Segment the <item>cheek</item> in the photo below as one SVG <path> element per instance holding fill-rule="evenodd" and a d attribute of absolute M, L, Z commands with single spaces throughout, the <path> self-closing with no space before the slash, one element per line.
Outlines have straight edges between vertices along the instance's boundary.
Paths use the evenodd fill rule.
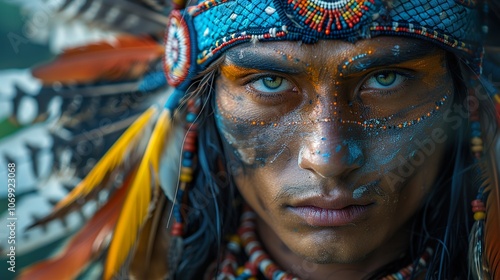
<path fill-rule="evenodd" d="M 287 178 L 294 166 L 297 167 L 296 152 L 299 148 L 299 135 L 303 134 L 298 126 L 264 125 L 256 121 L 253 117 L 238 111 L 243 106 L 239 103 L 246 101 L 238 100 L 227 95 L 216 97 L 215 119 L 217 128 L 223 141 L 223 147 L 227 163 L 231 171 L 231 175 L 238 189 L 248 204 L 257 211 L 262 210 L 267 212 L 271 208 L 272 201 L 281 186 L 285 183 L 283 178 Z"/>
<path fill-rule="evenodd" d="M 291 140 L 284 140 L 289 139 L 292 133 L 288 131 L 277 131 L 272 129 L 260 127 L 257 125 L 248 125 L 235 123 L 228 119 L 216 114 L 216 121 L 217 127 L 225 143 L 225 152 L 231 154 L 237 159 L 247 168 L 262 168 L 269 164 L 273 164 L 284 157 L 290 158 L 290 148 Z"/>
<path fill-rule="evenodd" d="M 297 131 L 296 127 L 286 127 L 270 124 L 270 121 L 259 120 L 249 115 L 247 111 L 243 109 L 243 104 L 249 102 L 232 96 L 224 92 L 223 96 L 217 96 L 216 101 L 215 116 L 217 128 L 224 141 L 225 148 L 225 152 L 239 161 L 245 169 L 261 168 L 275 163 L 284 158 L 289 160 L 291 156 L 292 142 Z"/>
<path fill-rule="evenodd" d="M 440 86 L 433 85 L 432 89 L 424 92 L 435 97 L 430 105 L 425 106 L 426 112 L 418 122 L 410 124 L 400 129 L 394 129 L 381 132 L 376 132 L 369 136 L 370 140 L 365 147 L 368 159 L 365 168 L 365 172 L 377 172 L 381 174 L 387 192 L 396 192 L 417 176 L 427 188 L 437 177 L 436 171 L 441 167 L 442 157 L 449 148 L 450 140 L 455 138 L 456 132 L 452 130 L 449 118 L 446 117 L 451 110 L 454 103 L 452 82 L 450 77 L 444 77 Z M 442 92 L 446 93 L 446 98 L 439 98 Z"/>
<path fill-rule="evenodd" d="M 449 148 L 449 139 L 454 139 L 454 132 L 448 129 L 445 122 L 443 122 L 440 115 L 436 115 L 435 117 L 411 129 L 407 129 L 396 137 L 388 137 L 393 140 L 391 145 L 384 145 L 383 149 L 373 149 L 372 160 L 371 164 L 377 165 L 376 161 L 381 159 L 385 160 L 384 165 L 379 165 L 381 175 L 381 193 L 386 205 L 386 211 L 393 213 L 395 219 L 402 223 L 417 211 L 432 188 L 435 187 L 435 183 L 440 175 L 445 154 Z M 388 148 L 390 151 L 383 151 Z"/>

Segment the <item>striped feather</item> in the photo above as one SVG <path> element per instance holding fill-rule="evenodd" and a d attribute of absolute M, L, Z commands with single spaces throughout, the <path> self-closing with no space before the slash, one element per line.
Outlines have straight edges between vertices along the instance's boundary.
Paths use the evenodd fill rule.
<path fill-rule="evenodd" d="M 151 120 L 156 109 L 150 108 L 128 129 L 124 133 L 120 138 L 108 151 L 83 181 L 67 196 L 55 206 L 55 211 L 65 207 L 79 199 L 83 198 L 91 192 L 98 184 L 102 182 L 106 175 L 113 170 L 126 159 L 127 156 L 131 149 L 131 146 L 137 145 L 144 129 Z"/>
<path fill-rule="evenodd" d="M 127 161 L 134 161 L 130 156 L 134 154 L 141 154 L 141 147 L 140 143 L 146 128 L 152 122 L 156 109 L 150 108 L 131 125 L 111 148 L 106 153 L 84 179 L 64 198 L 55 206 L 51 214 L 32 225 L 28 228 L 45 224 L 54 219 L 62 216 L 71 211 L 83 206 L 82 201 L 88 201 L 92 195 L 97 193 L 105 187 L 110 179 L 110 175 L 117 169 Z"/>
<path fill-rule="evenodd" d="M 166 25 L 168 19 L 163 10 L 156 10 L 141 3 L 143 1 L 90 0 L 86 0 L 92 2 L 92 5 L 80 6 L 80 9 L 74 18 L 79 18 L 95 25 L 97 23 L 105 29 L 110 29 L 133 34 L 158 33 L 162 33 Z M 73 0 L 65 0 L 71 2 L 77 2 Z"/>
<path fill-rule="evenodd" d="M 165 140 L 168 136 L 170 125 L 170 115 L 168 111 L 164 109 L 159 117 L 146 149 L 131 187 L 124 204 L 123 210 L 120 215 L 108 252 L 104 268 L 103 279 L 111 279 L 116 272 L 121 268 L 135 243 L 144 224 L 154 205 L 153 204 L 159 191 L 159 184 L 157 176 L 160 158 L 165 142 Z"/>
<path fill-rule="evenodd" d="M 88 27 L 98 28 L 101 30 L 122 32 L 132 34 L 162 34 L 168 21 L 167 1 L 149 0 L 53 0 L 10 0 L 10 2 L 19 4 L 34 14 L 41 8 L 44 8 L 44 12 L 49 12 L 55 22 L 58 26 L 75 22 L 80 21 Z"/>

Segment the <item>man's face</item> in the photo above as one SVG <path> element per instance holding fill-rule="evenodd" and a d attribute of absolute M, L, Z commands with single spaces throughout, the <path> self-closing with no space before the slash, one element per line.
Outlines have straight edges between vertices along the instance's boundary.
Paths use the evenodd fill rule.
<path fill-rule="evenodd" d="M 296 42 L 281 42 L 246 44 L 233 48 L 227 52 L 216 85 L 216 121 L 235 183 L 245 200 L 258 214 L 261 227 L 267 228 L 295 254 L 309 261 L 317 263 L 356 263 L 386 248 L 403 249 L 408 241 L 407 224 L 418 209 L 438 176 L 447 141 L 453 135 L 442 117 L 453 101 L 453 84 L 446 65 L 445 52 L 421 40 L 381 37 L 352 44 L 340 41 L 321 41 L 313 45 L 307 45 Z"/>

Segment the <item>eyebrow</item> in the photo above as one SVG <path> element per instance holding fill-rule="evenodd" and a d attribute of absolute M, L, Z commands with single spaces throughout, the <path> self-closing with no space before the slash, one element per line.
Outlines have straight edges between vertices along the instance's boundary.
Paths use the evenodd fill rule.
<path fill-rule="evenodd" d="M 298 74 L 303 72 L 302 67 L 298 67 L 297 63 L 290 63 L 290 61 L 286 59 L 286 55 L 283 53 L 283 60 L 276 56 L 271 56 L 268 54 L 264 54 L 257 52 L 247 52 L 243 50 L 239 49 L 231 49 L 226 54 L 226 61 L 239 67 L 251 69 L 257 69 L 265 71 L 271 71 L 284 73 L 291 74 Z"/>
<path fill-rule="evenodd" d="M 424 45 L 417 44 L 417 47 L 401 46 L 397 49 L 393 48 L 389 49 L 385 49 L 381 51 L 377 50 L 371 54 L 354 59 L 350 62 L 349 59 L 345 59 L 338 67 L 339 72 L 344 76 L 354 75 L 365 71 L 369 69 L 405 63 L 413 60 L 417 60 L 436 53 L 438 49 L 437 47 L 427 44 L 422 44 Z M 346 64 L 346 68 L 342 67 Z"/>
<path fill-rule="evenodd" d="M 344 77 L 361 73 L 369 69 L 399 64 L 422 58 L 434 54 L 439 48 L 427 42 L 418 42 L 410 45 L 402 44 L 396 44 L 391 48 L 381 49 L 377 49 L 371 54 L 354 59 L 349 62 L 349 58 L 344 59 L 338 66 L 338 73 L 342 73 Z M 277 55 L 255 51 L 249 51 L 238 48 L 227 50 L 225 63 L 248 69 L 258 69 L 264 71 L 270 71 L 291 74 L 299 74 L 304 72 L 304 68 L 309 65 L 300 65 L 296 62 L 292 64 L 285 53 Z M 345 69 L 342 67 L 348 62 Z M 398 50 L 395 49 L 396 46 L 400 46 Z M 359 55 L 353 55 L 354 58 Z M 363 55 L 361 52 L 358 54 Z"/>

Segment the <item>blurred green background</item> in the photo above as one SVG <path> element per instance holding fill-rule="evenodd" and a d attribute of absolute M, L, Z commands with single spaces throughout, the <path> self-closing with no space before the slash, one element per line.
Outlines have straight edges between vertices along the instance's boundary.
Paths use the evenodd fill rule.
<path fill-rule="evenodd" d="M 0 0 L 0 71 L 7 69 L 17 69 L 28 68 L 34 65 L 52 60 L 53 56 L 46 45 L 41 45 L 30 41 L 26 33 L 26 25 L 29 20 L 28 16 L 21 11 L 20 7 L 9 2 L 13 1 Z M 61 242 L 59 241 L 55 243 L 48 244 L 41 250 L 28 255 L 22 256 L 18 255 L 16 258 L 16 273 L 9 272 L 7 269 L 6 256 L 2 254 L 0 257 L 1 264 L 0 279 L 5 280 L 11 279 L 18 274 L 21 267 L 26 264 L 42 258 L 57 249 Z M 0 212 L 6 210 L 7 205 L 4 201 L 0 201 L 1 206 Z M 3 221 L 1 225 L 5 226 Z M 22 233 L 18 233 L 20 237 Z"/>
<path fill-rule="evenodd" d="M 50 60 L 53 56 L 50 52 L 47 46 L 42 45 L 31 42 L 26 35 L 26 25 L 29 19 L 26 14 L 23 14 L 20 8 L 9 1 L 0 0 L 0 70 L 11 68 L 27 68 L 35 64 Z"/>

